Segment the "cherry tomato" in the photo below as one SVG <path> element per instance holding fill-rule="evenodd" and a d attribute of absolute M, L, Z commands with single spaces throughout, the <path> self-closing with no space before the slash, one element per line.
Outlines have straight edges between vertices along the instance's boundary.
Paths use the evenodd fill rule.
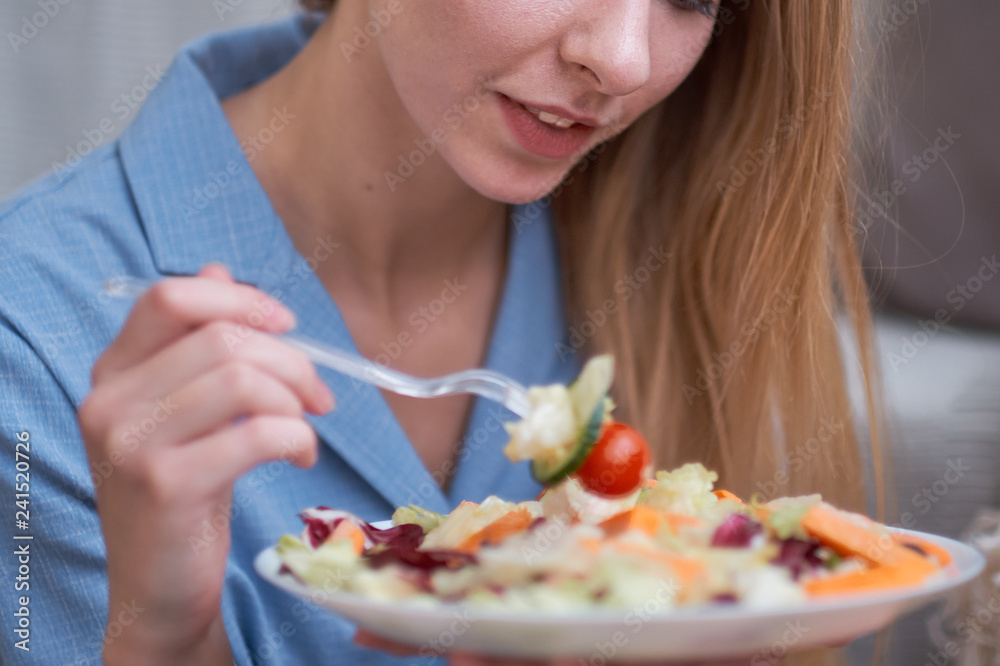
<path fill-rule="evenodd" d="M 620 496 L 629 494 L 639 488 L 648 473 L 652 458 L 650 449 L 644 438 L 634 429 L 622 423 L 614 422 L 604 428 L 598 441 L 575 475 L 581 484 L 589 491 L 608 496 Z"/>

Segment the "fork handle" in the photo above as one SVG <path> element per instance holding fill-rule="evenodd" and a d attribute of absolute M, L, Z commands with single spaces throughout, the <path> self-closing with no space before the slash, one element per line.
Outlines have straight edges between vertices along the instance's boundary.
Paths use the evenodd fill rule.
<path fill-rule="evenodd" d="M 420 380 L 347 352 L 339 350 L 295 333 L 285 333 L 275 336 L 300 350 L 312 361 L 355 379 L 401 395 L 418 398 L 442 397 L 460 392 L 476 394 L 500 403 L 522 418 L 526 418 L 531 409 L 527 401 L 525 388 L 508 378 L 501 382 L 485 380 L 481 371 L 470 370 L 434 380 Z M 106 281 L 102 289 L 109 295 L 120 298 L 136 298 L 155 283 L 150 280 L 128 276 L 119 276 Z M 457 385 L 446 386 L 446 380 L 456 380 L 460 378 L 461 382 Z"/>

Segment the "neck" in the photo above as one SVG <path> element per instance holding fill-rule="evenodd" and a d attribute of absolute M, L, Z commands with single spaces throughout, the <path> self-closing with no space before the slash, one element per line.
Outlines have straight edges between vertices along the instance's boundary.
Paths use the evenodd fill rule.
<path fill-rule="evenodd" d="M 506 205 L 486 198 L 468 186 L 435 151 L 418 166 L 408 160 L 423 137 L 399 99 L 374 42 L 346 58 L 341 45 L 354 43 L 351 26 L 365 24 L 364 2 L 341 2 L 295 59 L 270 79 L 224 102 L 223 107 L 238 137 L 258 135 L 264 127 L 272 130 L 275 138 L 255 152 L 250 164 L 301 254 L 310 256 L 321 238 L 338 242 L 337 261 L 321 263 L 316 270 L 326 285 L 346 279 L 375 296 L 397 283 L 454 273 L 503 251 L 506 228 Z M 408 161 L 413 170 L 400 167 Z"/>

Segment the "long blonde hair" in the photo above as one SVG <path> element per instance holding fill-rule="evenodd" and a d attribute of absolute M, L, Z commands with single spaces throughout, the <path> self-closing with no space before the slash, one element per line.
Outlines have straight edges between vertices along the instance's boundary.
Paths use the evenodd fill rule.
<path fill-rule="evenodd" d="M 635 424 L 653 444 L 660 468 L 698 460 L 720 473 L 720 485 L 744 497 L 818 493 L 839 506 L 864 511 L 866 496 L 838 321 L 846 320 L 861 367 L 879 519 L 885 519 L 879 384 L 872 351 L 870 311 L 856 243 L 852 198 L 852 112 L 868 108 L 851 95 L 864 89 L 853 72 L 858 41 L 851 0 L 740 0 L 722 5 L 713 42 L 681 88 L 571 173 L 553 201 L 561 242 L 566 288 L 572 310 L 571 340 L 586 354 L 606 351 L 615 354 L 617 418 Z M 842 664 L 838 652 L 818 650 L 787 658 L 789 664 Z M 670 259 L 654 272 L 645 259 L 656 251 Z M 887 647 L 881 635 L 874 659 Z"/>
<path fill-rule="evenodd" d="M 746 0 L 722 5 L 716 36 L 693 73 L 676 92 L 569 175 L 555 202 L 576 343 L 588 353 L 610 351 L 617 358 L 616 393 L 618 418 L 635 424 L 653 444 L 661 467 L 699 460 L 720 473 L 720 484 L 740 494 L 785 495 L 819 492 L 838 505 L 863 509 L 862 466 L 855 435 L 837 324 L 841 311 L 849 321 L 863 367 L 873 450 L 878 454 L 877 402 L 870 338 L 870 314 L 856 246 L 850 194 L 853 21 L 851 0 L 778 1 Z M 644 270 L 646 257 L 662 248 L 670 258 L 658 271 Z"/>

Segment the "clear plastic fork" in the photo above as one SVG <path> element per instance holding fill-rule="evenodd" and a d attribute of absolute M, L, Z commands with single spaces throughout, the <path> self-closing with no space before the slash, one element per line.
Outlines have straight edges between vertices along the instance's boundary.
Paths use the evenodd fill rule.
<path fill-rule="evenodd" d="M 521 418 L 526 418 L 531 410 L 525 387 L 512 379 L 494 371 L 482 369 L 471 369 L 433 378 L 419 378 L 392 369 L 295 333 L 287 333 L 275 336 L 303 352 L 313 362 L 358 380 L 398 394 L 418 398 L 433 398 L 464 394 L 475 394 L 499 403 Z M 153 285 L 153 281 L 127 276 L 119 276 L 106 281 L 103 286 L 104 292 L 111 296 L 121 298 L 136 298 Z"/>

